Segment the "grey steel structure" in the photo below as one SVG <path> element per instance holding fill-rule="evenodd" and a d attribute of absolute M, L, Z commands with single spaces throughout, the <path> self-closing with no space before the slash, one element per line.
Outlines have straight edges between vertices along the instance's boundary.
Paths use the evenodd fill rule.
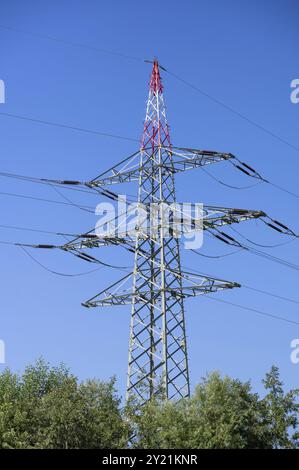
<path fill-rule="evenodd" d="M 186 298 L 241 286 L 236 283 L 184 271 L 181 266 L 179 238 L 177 232 L 165 225 L 164 208 L 173 206 L 172 219 L 182 219 L 181 209 L 176 209 L 175 180 L 176 173 L 220 162 L 227 161 L 247 175 L 260 181 L 266 181 L 259 173 L 230 153 L 175 147 L 171 145 L 163 96 L 163 91 L 158 62 L 154 60 L 152 69 L 141 148 L 132 155 L 91 181 L 42 180 L 53 184 L 80 185 L 87 187 L 112 200 L 117 200 L 119 195 L 107 189 L 108 185 L 138 181 L 138 204 L 146 209 L 146 219 L 150 219 L 150 227 L 137 226 L 129 230 L 107 233 L 100 237 L 94 229 L 87 233 L 76 235 L 74 239 L 62 245 L 21 245 L 36 248 L 59 249 L 72 254 L 89 262 L 105 264 L 87 253 L 87 249 L 116 244 L 134 253 L 134 271 L 82 304 L 86 307 L 131 305 L 131 317 L 127 385 L 127 400 L 134 396 L 142 404 L 157 395 L 170 399 L 178 399 L 190 396 L 190 389 L 184 303 Z M 187 226 L 180 222 L 179 230 L 184 233 L 199 227 L 229 245 L 247 249 L 239 242 L 221 230 L 223 226 L 258 218 L 278 232 L 294 236 L 294 232 L 279 222 L 270 218 L 263 211 L 205 206 L 199 218 L 190 214 Z M 157 208 L 153 223 L 151 209 L 152 205 Z"/>
<path fill-rule="evenodd" d="M 103 305 L 131 304 L 131 317 L 127 383 L 127 400 L 132 396 L 137 397 L 142 404 L 155 395 L 163 396 L 173 400 L 190 396 L 190 390 L 184 303 L 185 298 L 237 286 L 239 284 L 183 272 L 181 268 L 179 239 L 172 233 L 167 232 L 163 222 L 163 207 L 176 202 L 174 174 L 178 172 L 230 158 L 229 155 L 212 152 L 203 152 L 195 150 L 172 148 L 166 117 L 162 85 L 158 63 L 154 60 L 141 147 L 139 154 L 138 168 L 125 166 L 119 171 L 113 170 L 113 174 L 103 175 L 100 181 L 96 180 L 90 183 L 91 187 L 102 187 L 107 184 L 139 180 L 138 202 L 148 208 L 152 205 L 158 206 L 157 222 L 155 234 L 142 231 L 136 235 L 134 269 L 132 275 L 132 288 L 126 291 L 119 291 L 131 276 L 125 276 L 119 285 L 115 285 L 112 294 L 109 288 L 83 304 L 88 307 Z M 133 240 L 128 238 L 126 242 L 132 244 Z"/>
<path fill-rule="evenodd" d="M 140 157 L 138 201 L 148 207 L 152 204 L 158 204 L 158 230 L 155 237 L 137 237 L 133 276 L 132 303 L 127 383 L 127 400 L 132 395 L 145 402 L 158 393 L 170 399 L 188 397 L 190 393 L 189 373 L 185 322 L 184 299 L 189 294 L 194 295 L 231 285 L 213 280 L 196 280 L 189 292 L 183 283 L 185 276 L 181 268 L 179 239 L 167 233 L 163 223 L 163 204 L 169 205 L 176 202 L 174 175 L 175 171 L 172 156 L 170 139 L 163 96 L 163 91 L 158 64 L 155 60 L 151 77 Z"/>

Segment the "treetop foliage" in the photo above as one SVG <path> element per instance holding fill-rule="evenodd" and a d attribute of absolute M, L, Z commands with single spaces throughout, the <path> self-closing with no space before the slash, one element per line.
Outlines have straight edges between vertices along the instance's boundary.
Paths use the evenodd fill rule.
<path fill-rule="evenodd" d="M 57 367 L 52 367 L 41 358 L 33 365 L 27 367 L 22 375 L 13 373 L 8 368 L 0 374 L 0 448 L 104 448 L 108 449 L 132 447 L 150 449 L 227 448 L 299 448 L 299 406 L 297 401 L 299 390 L 284 391 L 277 367 L 273 366 L 264 379 L 265 394 L 263 398 L 252 391 L 250 383 L 222 376 L 216 372 L 209 374 L 197 385 L 191 398 L 176 402 L 166 401 L 159 396 L 140 408 L 137 401 L 122 408 L 121 399 L 115 388 L 115 377 L 107 382 L 96 380 L 79 381 L 63 364 Z"/>

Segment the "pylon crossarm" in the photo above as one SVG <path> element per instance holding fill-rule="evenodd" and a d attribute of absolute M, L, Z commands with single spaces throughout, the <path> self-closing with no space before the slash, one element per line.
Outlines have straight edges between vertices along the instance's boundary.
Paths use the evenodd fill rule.
<path fill-rule="evenodd" d="M 194 217 L 180 209 L 179 206 L 173 208 L 173 225 L 178 224 L 177 231 L 182 234 L 195 229 L 208 230 L 214 228 L 259 218 L 267 216 L 263 211 L 217 207 L 213 206 L 204 206 L 202 217 L 198 218 Z M 117 236 L 115 236 L 115 231 L 99 236 L 95 233 L 91 233 L 79 235 L 76 241 L 67 243 L 57 247 L 65 251 L 80 250 L 86 248 L 96 248 L 105 246 L 116 245 L 122 246 L 130 251 L 135 251 L 136 238 L 151 241 L 156 244 L 158 239 L 155 235 L 151 235 L 151 231 L 155 233 L 162 227 L 165 229 L 172 228 L 168 222 L 160 225 L 149 224 L 148 228 L 136 228 L 125 231 Z M 142 248 L 139 247 L 140 254 L 142 255 Z M 145 251 L 143 254 L 146 255 Z"/>
<path fill-rule="evenodd" d="M 81 304 L 86 307 L 108 306 L 117 305 L 124 305 L 131 304 L 134 299 L 134 304 L 148 304 L 157 307 L 157 300 L 159 300 L 163 291 L 168 297 L 168 299 L 179 299 L 198 296 L 203 294 L 215 292 L 219 290 L 230 289 L 236 287 L 241 287 L 238 283 L 192 273 L 183 272 L 181 273 L 174 271 L 168 270 L 174 277 L 182 279 L 183 283 L 181 287 L 167 287 L 163 289 L 154 286 L 149 290 L 139 285 L 135 292 L 131 288 L 120 292 L 120 289 L 132 274 L 129 275 L 117 282 L 92 298 Z M 154 302 L 152 302 L 154 296 Z"/>
<path fill-rule="evenodd" d="M 163 166 L 163 171 L 175 173 L 227 160 L 236 159 L 232 154 L 214 151 L 193 149 L 161 145 L 152 145 L 149 147 L 143 147 L 118 163 L 91 180 L 87 181 L 73 180 L 51 179 L 41 178 L 41 180 L 50 184 L 69 186 L 80 186 L 92 188 L 98 188 L 113 184 L 126 183 L 139 180 L 140 171 L 152 173 L 153 166 L 148 164 L 148 160 L 144 164 L 140 164 L 141 158 L 139 157 L 146 155 L 150 160 L 157 153 L 163 151 L 170 157 L 171 162 L 154 165 L 154 170 L 159 168 L 159 166 Z"/>
<path fill-rule="evenodd" d="M 81 249 L 97 248 L 105 246 L 118 245 L 123 246 L 131 251 L 132 249 L 134 252 L 135 245 L 135 241 L 129 237 L 125 238 L 115 237 L 98 237 L 95 233 L 95 236 L 91 238 L 84 238 L 84 235 L 82 239 L 75 242 L 71 242 L 61 246 L 60 248 L 64 251 L 69 251 Z"/>
<path fill-rule="evenodd" d="M 172 147 L 164 147 L 165 151 L 170 155 L 171 159 L 171 163 L 173 167 L 174 172 L 181 172 L 215 163 L 225 161 L 234 158 L 232 154 L 214 151 L 196 149 L 179 147 Z"/>
<path fill-rule="evenodd" d="M 253 219 L 257 219 L 267 216 L 263 211 L 231 208 L 216 207 L 210 206 L 204 206 L 203 210 L 204 214 L 203 219 L 203 230 L 213 229 L 214 228 L 237 223 Z M 194 222 L 196 227 L 196 219 Z"/>
<path fill-rule="evenodd" d="M 84 183 L 88 187 L 93 188 L 122 183 L 126 183 L 139 180 L 140 171 L 144 171 L 144 175 L 152 175 L 154 170 L 156 172 L 161 165 L 162 171 L 166 173 L 170 171 L 174 173 L 180 172 L 227 160 L 234 158 L 231 154 L 213 151 L 190 149 L 177 147 L 173 147 L 160 145 L 161 146 L 148 147 L 142 148 L 138 154 L 134 154 L 134 157 L 121 168 L 119 163 L 99 177 Z M 159 151 L 163 151 L 170 157 L 168 162 L 152 165 L 151 162 L 152 156 Z M 140 157 L 142 154 L 144 163 L 140 165 L 136 157 Z"/>
<path fill-rule="evenodd" d="M 196 218 L 180 208 L 180 203 L 173 206 L 173 223 L 179 223 L 178 228 L 174 227 L 174 231 L 176 231 L 180 234 L 187 233 L 193 230 L 207 230 L 216 229 L 223 226 L 235 224 L 254 219 L 259 219 L 266 225 L 277 232 L 281 234 L 293 237 L 299 237 L 296 233 L 284 224 L 268 216 L 265 212 L 258 210 L 251 210 L 236 208 L 229 208 L 204 205 L 201 216 Z M 91 231 L 87 234 L 78 235 L 76 241 L 57 246 L 51 245 L 31 245 L 32 247 L 41 248 L 58 248 L 67 251 L 114 245 L 122 246 L 132 253 L 136 249 L 136 238 L 145 243 L 149 241 L 156 245 L 158 244 L 156 234 L 160 228 L 166 229 L 172 226 L 167 222 L 165 225 L 161 224 L 157 225 L 150 223 L 148 229 L 141 227 L 125 231 L 115 236 L 115 232 L 110 234 L 99 236 Z M 147 256 L 147 252 L 139 244 L 138 251 L 140 256 Z M 154 232 L 153 235 L 150 231 Z"/>
<path fill-rule="evenodd" d="M 293 237 L 299 237 L 294 231 L 280 222 L 270 217 L 262 211 L 219 207 L 213 206 L 203 206 L 203 216 L 199 218 L 194 217 L 179 209 L 174 209 L 174 220 L 179 220 L 180 226 L 177 232 L 179 235 L 193 231 L 200 230 L 209 231 L 212 235 L 216 230 L 216 237 L 226 242 L 240 246 L 240 243 L 233 238 L 222 232 L 217 231 L 220 227 L 237 223 L 253 219 L 259 219 L 266 225 L 280 234 L 287 235 Z M 142 243 L 152 242 L 154 246 L 159 246 L 157 237 L 146 234 L 144 230 L 139 231 L 135 229 L 116 236 L 112 233 L 104 236 L 99 236 L 92 230 L 88 233 L 76 235 L 76 239 L 63 245 L 43 244 L 33 244 L 15 243 L 16 246 L 39 249 L 58 249 L 65 252 L 69 252 L 86 261 L 98 263 L 98 260 L 81 251 L 82 250 L 107 246 L 121 246 L 130 252 L 135 252 L 136 246 L 136 238 L 140 241 L 138 248 L 138 253 L 141 258 L 148 259 L 148 254 L 146 250 L 142 248 Z M 156 232 L 158 228 L 168 229 L 168 225 L 151 226 Z M 154 258 L 151 262 L 154 266 L 160 267 Z M 180 221 L 183 215 L 187 221 Z"/>
<path fill-rule="evenodd" d="M 84 303 L 82 303 L 83 306 L 88 307 L 93 306 L 92 304 L 97 301 L 98 297 L 102 297 L 102 301 L 105 301 L 105 299 L 110 299 L 118 296 L 118 292 L 122 289 L 131 278 L 131 277 L 133 273 L 129 273 L 99 293 Z"/>

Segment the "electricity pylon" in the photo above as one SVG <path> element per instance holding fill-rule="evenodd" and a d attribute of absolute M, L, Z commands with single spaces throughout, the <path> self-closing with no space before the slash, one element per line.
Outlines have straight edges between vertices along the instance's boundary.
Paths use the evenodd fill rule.
<path fill-rule="evenodd" d="M 123 305 L 131 305 L 131 316 L 127 386 L 127 400 L 136 396 L 142 404 L 157 395 L 170 399 L 189 397 L 190 389 L 184 304 L 186 298 L 241 286 L 237 283 L 183 271 L 181 265 L 178 232 L 185 233 L 201 228 L 227 244 L 244 248 L 238 241 L 221 231 L 221 227 L 253 219 L 261 219 L 269 226 L 279 232 L 294 236 L 294 232 L 284 225 L 268 216 L 263 211 L 209 206 L 204 206 L 200 216 L 190 215 L 187 224 L 180 209 L 176 207 L 175 174 L 226 160 L 247 175 L 260 181 L 266 181 L 259 173 L 230 153 L 225 153 L 172 146 L 166 116 L 159 66 L 155 59 L 151 75 L 141 149 L 89 182 L 62 180 L 41 180 L 53 184 L 86 186 L 111 200 L 118 200 L 117 194 L 107 189 L 108 185 L 138 181 L 138 205 L 146 208 L 146 218 L 151 220 L 149 227 L 138 226 L 115 234 L 115 230 L 100 236 L 94 229 L 86 233 L 75 235 L 74 239 L 62 245 L 21 245 L 35 248 L 58 249 L 68 252 L 89 262 L 105 264 L 89 254 L 84 250 L 118 244 L 134 254 L 134 271 L 82 304 L 87 307 Z M 164 210 L 172 206 L 172 218 L 180 221 L 179 230 L 170 229 L 165 223 Z M 157 208 L 153 224 L 151 218 L 150 206 Z"/>
<path fill-rule="evenodd" d="M 167 236 L 163 224 L 163 204 L 172 204 L 176 202 L 174 175 L 174 167 L 171 152 L 171 144 L 164 102 L 162 84 L 158 63 L 154 61 L 150 84 L 141 148 L 139 178 L 138 202 L 146 205 L 157 204 L 159 208 L 158 223 L 158 233 L 156 237 L 137 238 L 136 245 L 133 278 L 132 301 L 127 386 L 127 399 L 132 395 L 138 396 L 144 402 L 157 394 L 161 394 L 168 398 L 182 398 L 190 396 L 190 389 L 184 305 L 185 290 L 183 286 L 183 275 L 181 267 L 179 239 L 173 236 Z M 209 280 L 203 287 L 203 291 L 211 291 L 212 285 L 221 288 L 232 285 Z M 202 285 L 195 282 L 194 289 L 202 289 Z"/>
<path fill-rule="evenodd" d="M 228 159 L 229 155 L 208 152 L 204 153 L 185 149 L 172 149 L 164 104 L 163 91 L 158 63 L 155 59 L 153 65 L 140 153 L 139 168 L 114 172 L 108 183 L 123 181 L 131 181 L 138 176 L 139 185 L 138 202 L 146 207 L 153 205 L 158 206 L 158 215 L 155 235 L 141 233 L 136 235 L 134 268 L 132 276 L 133 288 L 129 291 L 121 294 L 104 291 L 83 305 L 90 306 L 132 303 L 127 384 L 127 399 L 136 395 L 143 403 L 158 394 L 170 399 L 189 397 L 190 389 L 184 305 L 184 298 L 222 289 L 238 286 L 238 284 L 206 277 L 187 274 L 181 268 L 179 239 L 171 234 L 165 232 L 166 228 L 163 223 L 163 207 L 176 203 L 174 173 L 181 171 L 224 159 Z M 100 184 L 95 181 L 91 183 L 91 187 L 103 185 L 103 179 Z M 128 279 L 126 275 L 121 285 Z M 177 159 L 172 158 L 175 152 Z"/>

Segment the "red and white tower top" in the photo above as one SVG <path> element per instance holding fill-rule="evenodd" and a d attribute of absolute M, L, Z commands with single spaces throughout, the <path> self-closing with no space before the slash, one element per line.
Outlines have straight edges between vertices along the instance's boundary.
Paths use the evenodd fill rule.
<path fill-rule="evenodd" d="M 153 93 L 155 93 L 156 91 L 160 91 L 158 92 L 161 93 L 163 92 L 162 80 L 161 79 L 158 62 L 157 59 L 154 59 L 152 72 L 150 80 L 150 88 Z"/>
<path fill-rule="evenodd" d="M 167 123 L 163 93 L 163 88 L 158 61 L 154 58 L 152 71 L 149 86 L 149 94 L 147 103 L 146 114 L 142 139 L 141 144 L 141 149 L 150 147 L 154 148 L 161 145 L 170 146 L 169 128 Z"/>

